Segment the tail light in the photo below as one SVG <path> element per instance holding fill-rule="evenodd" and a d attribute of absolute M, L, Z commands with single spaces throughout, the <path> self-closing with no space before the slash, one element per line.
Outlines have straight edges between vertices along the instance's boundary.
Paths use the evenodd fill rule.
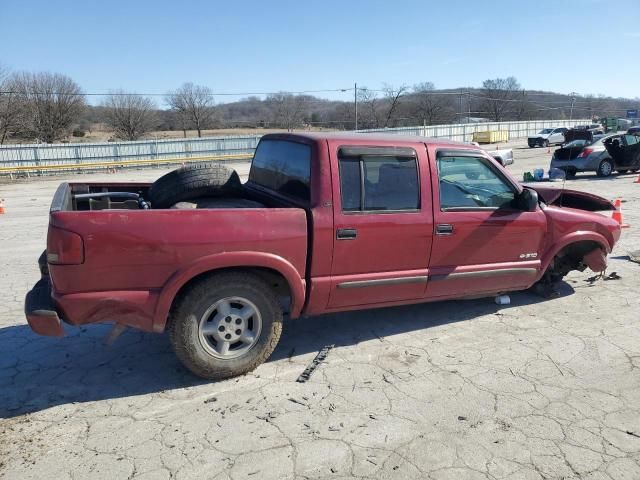
<path fill-rule="evenodd" d="M 586 148 L 582 150 L 582 152 L 576 157 L 579 158 L 585 158 L 589 156 L 594 150 L 591 148 Z"/>
<path fill-rule="evenodd" d="M 49 225 L 47 244 L 47 261 L 49 264 L 62 265 L 75 265 L 83 263 L 84 259 L 83 244 L 82 236 L 72 232 Z"/>

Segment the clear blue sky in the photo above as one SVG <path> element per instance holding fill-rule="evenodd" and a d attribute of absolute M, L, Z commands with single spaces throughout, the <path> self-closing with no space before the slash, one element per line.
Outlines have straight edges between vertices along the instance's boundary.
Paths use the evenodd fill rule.
<path fill-rule="evenodd" d="M 87 92 L 103 92 L 121 88 L 127 91 L 164 93 L 188 81 L 209 86 L 216 92 L 289 91 L 316 90 L 352 87 L 353 83 L 378 89 L 384 82 L 394 85 L 433 81 L 437 88 L 478 87 L 484 79 L 514 75 L 525 88 L 640 98 L 640 62 L 636 59 L 640 46 L 640 0 L 617 2 L 611 0 L 469 1 L 372 0 L 222 1 L 104 1 L 0 0 L 0 62 L 13 70 L 52 71 L 68 74 Z M 334 98 L 348 98 L 349 93 L 322 95 Z"/>

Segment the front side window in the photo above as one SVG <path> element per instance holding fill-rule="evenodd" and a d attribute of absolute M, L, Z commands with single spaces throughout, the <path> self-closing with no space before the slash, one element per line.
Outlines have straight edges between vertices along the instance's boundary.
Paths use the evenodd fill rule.
<path fill-rule="evenodd" d="M 368 147 L 363 149 L 353 148 L 340 149 L 339 154 L 340 181 L 342 205 L 342 209 L 347 212 L 370 211 L 389 211 L 418 210 L 420 202 L 417 160 L 413 149 L 399 149 L 395 152 L 376 151 L 375 147 Z"/>
<path fill-rule="evenodd" d="M 516 192 L 513 186 L 504 179 L 490 166 L 488 161 L 482 158 L 474 157 L 439 156 L 437 160 L 440 191 L 440 199 L 441 211 L 509 208 L 513 206 Z"/>
<path fill-rule="evenodd" d="M 310 179 L 311 149 L 310 145 L 283 140 L 269 139 L 260 141 L 253 159 L 249 175 L 249 181 L 260 186 L 267 188 L 283 195 L 308 202 L 310 198 Z"/>

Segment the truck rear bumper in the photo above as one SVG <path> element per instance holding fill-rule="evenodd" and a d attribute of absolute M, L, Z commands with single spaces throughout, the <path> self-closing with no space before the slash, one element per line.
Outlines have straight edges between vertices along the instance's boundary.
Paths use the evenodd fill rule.
<path fill-rule="evenodd" d="M 61 320 L 55 307 L 51 295 L 51 286 L 48 277 L 42 277 L 27 294 L 25 298 L 25 314 L 30 328 L 37 334 L 48 336 L 55 336 L 59 337 L 64 336 L 64 330 L 61 324 Z"/>

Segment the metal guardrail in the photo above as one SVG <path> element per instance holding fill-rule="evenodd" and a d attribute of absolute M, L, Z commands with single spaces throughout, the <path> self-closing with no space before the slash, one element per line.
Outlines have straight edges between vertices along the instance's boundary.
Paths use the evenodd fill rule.
<path fill-rule="evenodd" d="M 216 160 L 235 160 L 251 158 L 261 136 L 214 137 L 204 138 L 80 144 L 29 144 L 0 146 L 0 175 L 10 175 L 16 173 L 40 173 L 60 171 L 72 171 L 107 169 L 123 167 L 178 164 L 195 161 Z M 472 140 L 473 133 L 492 130 L 507 130 L 510 138 L 519 138 L 536 133 L 542 128 L 561 127 L 570 127 L 591 122 L 586 119 L 571 120 L 560 120 L 478 123 L 362 130 L 360 132 L 379 132 L 449 139 L 468 142 Z"/>
<path fill-rule="evenodd" d="M 162 140 L 76 144 L 28 144 L 0 146 L 0 175 L 22 172 L 36 173 L 50 171 L 67 170 L 108 169 L 118 167 L 185 163 L 190 161 L 217 160 L 234 160 L 244 158 L 251 158 L 261 136 L 253 136 L 200 138 L 192 139 Z"/>
<path fill-rule="evenodd" d="M 380 129 L 360 130 L 363 132 L 380 132 L 396 134 L 412 135 L 416 135 L 434 138 L 445 138 L 458 141 L 467 142 L 472 141 L 473 133 L 496 130 L 509 131 L 509 139 L 522 138 L 534 134 L 544 128 L 550 128 L 565 127 L 570 128 L 578 125 L 593 123 L 589 119 L 578 119 L 576 120 L 548 120 L 513 122 L 498 122 L 476 123 L 459 124 L 428 126 L 405 127 L 384 129 Z"/>

